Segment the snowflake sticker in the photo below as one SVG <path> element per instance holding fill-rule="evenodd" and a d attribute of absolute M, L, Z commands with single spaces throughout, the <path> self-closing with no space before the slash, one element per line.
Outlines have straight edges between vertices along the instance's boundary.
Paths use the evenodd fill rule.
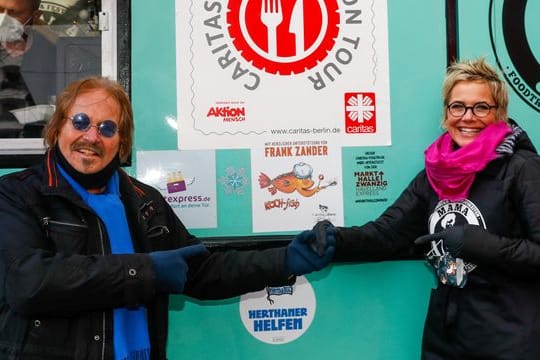
<path fill-rule="evenodd" d="M 245 188 L 248 183 L 248 179 L 245 175 L 245 171 L 243 167 L 237 170 L 229 166 L 226 170 L 226 174 L 219 179 L 219 183 L 223 185 L 225 193 L 229 195 L 232 194 L 243 195 Z"/>

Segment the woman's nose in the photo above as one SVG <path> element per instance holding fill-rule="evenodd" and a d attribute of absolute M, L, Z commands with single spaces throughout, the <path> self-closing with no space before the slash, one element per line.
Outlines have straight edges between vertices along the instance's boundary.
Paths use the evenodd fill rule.
<path fill-rule="evenodd" d="M 471 108 L 466 108 L 466 110 L 462 117 L 462 119 L 472 119 L 474 116 L 473 109 Z"/>

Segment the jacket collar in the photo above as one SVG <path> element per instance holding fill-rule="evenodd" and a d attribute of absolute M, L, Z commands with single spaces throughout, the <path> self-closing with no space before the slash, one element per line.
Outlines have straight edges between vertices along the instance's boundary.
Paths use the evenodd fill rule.
<path fill-rule="evenodd" d="M 43 182 L 44 192 L 50 194 L 75 194 L 71 186 L 61 174 L 58 170 L 56 162 L 51 156 L 50 151 L 47 151 L 45 155 L 43 166 L 44 173 Z M 146 196 L 145 191 L 135 184 L 127 173 L 122 169 L 118 170 L 120 181 L 120 193 L 124 196 L 142 199 Z"/>
<path fill-rule="evenodd" d="M 141 252 L 150 251 L 151 247 L 146 238 L 146 234 L 148 230 L 148 222 L 154 214 L 154 207 L 146 193 L 123 169 L 119 169 L 120 195 L 125 208 L 132 233 L 133 238 L 138 240 L 133 242 L 137 252 Z M 42 179 L 42 194 L 62 197 L 82 208 L 89 208 L 63 176 L 59 172 L 55 162 L 47 151 L 42 167 L 43 174 Z"/>

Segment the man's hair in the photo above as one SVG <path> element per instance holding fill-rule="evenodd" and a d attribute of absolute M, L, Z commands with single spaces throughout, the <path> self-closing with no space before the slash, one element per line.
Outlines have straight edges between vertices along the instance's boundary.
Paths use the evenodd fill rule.
<path fill-rule="evenodd" d="M 487 84 L 490 89 L 492 95 L 497 106 L 496 112 L 497 120 L 509 121 L 507 112 L 509 100 L 508 99 L 508 92 L 506 84 L 499 75 L 496 70 L 487 63 L 483 57 L 478 59 L 458 61 L 448 67 L 445 79 L 443 83 L 442 91 L 443 105 L 443 124 L 446 117 L 446 109 L 450 99 L 450 95 L 452 90 L 456 84 L 462 81 L 477 81 Z"/>
<path fill-rule="evenodd" d="M 41 2 L 41 0 L 31 0 L 32 6 L 32 10 L 34 11 L 38 10 Z"/>
<path fill-rule="evenodd" d="M 118 119 L 118 131 L 120 139 L 119 156 L 122 162 L 126 161 L 131 151 L 133 142 L 134 130 L 133 113 L 129 97 L 120 84 L 105 77 L 93 76 L 77 80 L 69 84 L 58 96 L 56 102 L 56 109 L 50 121 L 46 126 L 44 130 L 44 141 L 47 146 L 52 147 L 56 145 L 60 130 L 67 120 L 67 113 L 74 103 L 79 95 L 85 93 L 97 90 L 104 90 L 118 102 L 120 109 L 120 119 Z"/>

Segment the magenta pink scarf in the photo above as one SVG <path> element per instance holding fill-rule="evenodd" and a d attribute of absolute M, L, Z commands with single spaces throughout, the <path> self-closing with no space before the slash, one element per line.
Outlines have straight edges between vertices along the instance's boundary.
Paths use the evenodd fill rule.
<path fill-rule="evenodd" d="M 427 148 L 425 152 L 425 166 L 428 179 L 430 184 L 438 195 L 440 200 L 447 199 L 454 201 L 464 199 L 468 197 L 470 188 L 474 180 L 477 173 L 485 168 L 489 162 L 497 157 L 496 150 L 497 147 L 511 131 L 506 122 L 500 121 L 491 124 L 484 128 L 473 142 L 461 148 L 454 149 L 454 144 L 448 132 L 444 133 Z"/>

